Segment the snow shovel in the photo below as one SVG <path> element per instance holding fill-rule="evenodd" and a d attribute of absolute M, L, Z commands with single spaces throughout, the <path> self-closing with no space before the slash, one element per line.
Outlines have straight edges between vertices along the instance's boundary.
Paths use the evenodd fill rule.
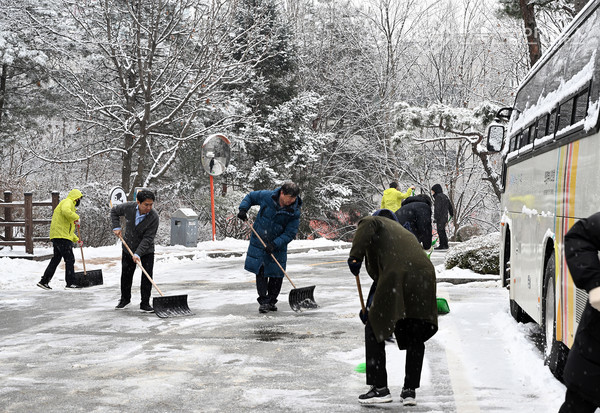
<path fill-rule="evenodd" d="M 450 312 L 450 310 L 448 302 L 446 298 L 442 297 L 437 297 L 436 300 L 437 306 L 437 310 L 438 314 L 446 314 Z M 437 237 L 432 244 L 432 246 L 430 250 L 427 255 L 429 259 L 433 250 L 433 246 L 437 240 Z"/>
<path fill-rule="evenodd" d="M 274 256 L 273 254 L 270 254 L 271 257 L 279 267 L 289 281 L 292 285 L 293 289 L 289 291 L 288 299 L 290 307 L 293 311 L 297 312 L 303 309 L 313 309 L 318 307 L 313 295 L 314 293 L 315 286 L 297 288 L 283 268 Z M 255 230 L 252 225 L 248 224 L 252 231 L 260 241 L 266 249 L 266 244 Z"/>
<path fill-rule="evenodd" d="M 361 285 L 360 280 L 358 275 L 355 276 L 361 307 L 362 314 L 366 314 L 366 310 L 363 297 Z M 356 372 L 361 373 L 366 373 L 366 363 L 362 362 L 364 363 L 359 363 L 355 369 Z"/>
<path fill-rule="evenodd" d="M 442 296 L 436 298 L 437 304 L 437 308 L 438 314 L 442 314 L 441 315 L 449 313 L 450 311 L 449 305 L 447 299 L 447 294 L 443 294 L 443 293 L 439 295 L 446 295 L 446 297 Z"/>
<path fill-rule="evenodd" d="M 102 270 L 94 270 L 86 271 L 86 267 L 83 252 L 82 246 L 80 246 L 82 262 L 83 266 L 83 272 L 76 272 L 73 274 L 74 278 L 74 284 L 83 287 L 89 287 L 99 285 L 103 285 L 103 279 Z M 78 236 L 81 240 L 79 225 L 77 225 L 77 230 Z"/>
<path fill-rule="evenodd" d="M 153 285 L 161 296 L 162 297 L 153 297 L 153 306 L 155 314 L 159 317 L 166 318 L 176 316 L 182 316 L 193 315 L 187 304 L 187 295 L 165 296 L 164 295 L 150 276 L 143 267 L 139 261 L 137 264 L 144 274 Z M 133 259 L 134 255 L 120 234 L 119 237 L 126 248 L 132 257 Z"/>

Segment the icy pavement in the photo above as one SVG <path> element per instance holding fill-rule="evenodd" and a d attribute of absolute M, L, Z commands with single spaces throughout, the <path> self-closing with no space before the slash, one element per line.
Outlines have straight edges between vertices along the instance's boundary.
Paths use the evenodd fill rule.
<path fill-rule="evenodd" d="M 85 250 L 90 257 L 89 269 L 103 269 L 104 285 L 76 291 L 63 289 L 64 274 L 61 266 L 51 284 L 53 291 L 45 291 L 35 286 L 47 262 L 0 258 L 0 412 L 44 412 L 356 412 L 368 409 L 357 404 L 357 396 L 366 390 L 365 375 L 353 370 L 364 360 L 363 327 L 357 315 L 360 307 L 355 281 L 344 263 L 349 250 L 320 251 L 316 248 L 289 256 L 288 273 L 298 288 L 316 285 L 314 296 L 320 308 L 295 314 L 286 301 L 291 286 L 285 279 L 278 311 L 259 315 L 253 275 L 243 270 L 243 257 L 209 258 L 205 251 L 165 247 L 155 261 L 155 279 L 165 296 L 186 294 L 193 316 L 164 319 L 138 312 L 139 270 L 133 284 L 134 301 L 126 310 L 113 310 L 119 298 L 119 247 Z M 456 285 L 442 281 L 445 271 L 438 265 L 438 292 L 449 297 L 451 312 L 439 318 L 440 331 L 427 343 L 421 388 L 417 390 L 417 407 L 402 407 L 400 400 L 405 354 L 392 344 L 387 345 L 389 384 L 394 402 L 376 407 L 382 410 L 420 412 L 556 412 L 564 396 L 564 388 L 548 371 L 531 337 L 535 327 L 515 323 L 508 313 L 508 293 L 495 281 L 482 281 Z M 371 284 L 367 274 L 360 274 L 365 294 Z M 451 275 L 466 278 L 477 275 L 465 271 Z M 435 252 L 434 263 L 444 259 Z"/>

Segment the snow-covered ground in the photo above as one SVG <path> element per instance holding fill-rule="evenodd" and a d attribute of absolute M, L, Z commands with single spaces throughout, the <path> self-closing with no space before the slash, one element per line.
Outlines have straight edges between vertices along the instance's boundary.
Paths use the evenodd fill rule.
<path fill-rule="evenodd" d="M 293 241 L 289 248 L 307 251 L 288 255 L 288 273 L 298 287 L 316 285 L 315 294 L 319 309 L 294 314 L 286 302 L 290 286 L 285 280 L 278 313 L 258 314 L 253 276 L 243 270 L 243 257 L 209 258 L 209 252 L 245 251 L 248 241 L 230 240 L 200 243 L 197 248 L 158 247 L 154 275 L 165 295 L 186 294 L 194 316 L 165 319 L 137 312 L 138 272 L 134 280 L 132 305 L 124 311 L 113 310 L 119 296 L 120 245 L 84 249 L 87 269 L 103 269 L 104 285 L 77 291 L 63 290 L 64 270 L 61 264 L 51 284 L 53 291 L 45 291 L 35 286 L 48 263 L 0 257 L 0 412 L 62 411 L 121 412 L 274 412 L 278 411 L 319 412 L 363 411 L 355 399 L 366 390 L 364 375 L 353 370 L 364 358 L 362 325 L 357 316 L 359 304 L 354 278 L 346 268 L 347 244 L 328 241 Z M 448 272 L 438 265 L 438 294 L 449 298 L 451 312 L 439 318 L 439 332 L 428 342 L 421 387 L 417 392 L 418 407 L 404 409 L 398 400 L 403 378 L 404 354 L 393 345 L 387 345 L 389 384 L 395 401 L 382 409 L 419 412 L 557 412 L 564 396 L 564 386 L 551 376 L 534 342 L 535 326 L 516 323 L 509 314 L 507 291 L 496 281 L 485 281 L 486 277 L 456 268 Z M 455 285 L 442 280 L 455 278 L 485 280 Z M 361 273 L 362 289 L 368 291 L 371 279 Z M 76 271 L 82 270 L 79 253 L 76 249 Z M 437 250 L 431 258 L 439 263 L 443 257 Z M 318 251 L 331 246 L 340 247 L 334 251 Z"/>

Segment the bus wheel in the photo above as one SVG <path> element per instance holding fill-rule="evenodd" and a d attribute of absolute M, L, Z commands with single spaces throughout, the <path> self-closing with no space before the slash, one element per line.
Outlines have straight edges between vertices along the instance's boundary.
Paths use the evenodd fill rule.
<path fill-rule="evenodd" d="M 555 377 L 562 381 L 562 376 L 568 353 L 568 349 L 563 343 L 556 341 L 556 335 L 555 276 L 555 256 L 553 251 L 546 265 L 545 270 L 542 304 L 543 313 L 542 318 L 542 327 L 544 335 L 544 363 L 549 366 L 550 370 Z"/>

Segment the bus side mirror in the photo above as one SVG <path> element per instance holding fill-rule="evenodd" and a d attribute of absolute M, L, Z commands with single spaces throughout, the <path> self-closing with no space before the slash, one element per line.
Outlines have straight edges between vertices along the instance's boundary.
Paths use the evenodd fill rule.
<path fill-rule="evenodd" d="M 497 124 L 493 124 L 489 126 L 487 136 L 487 150 L 491 152 L 497 152 L 501 151 L 503 145 L 505 130 L 505 126 Z"/>

